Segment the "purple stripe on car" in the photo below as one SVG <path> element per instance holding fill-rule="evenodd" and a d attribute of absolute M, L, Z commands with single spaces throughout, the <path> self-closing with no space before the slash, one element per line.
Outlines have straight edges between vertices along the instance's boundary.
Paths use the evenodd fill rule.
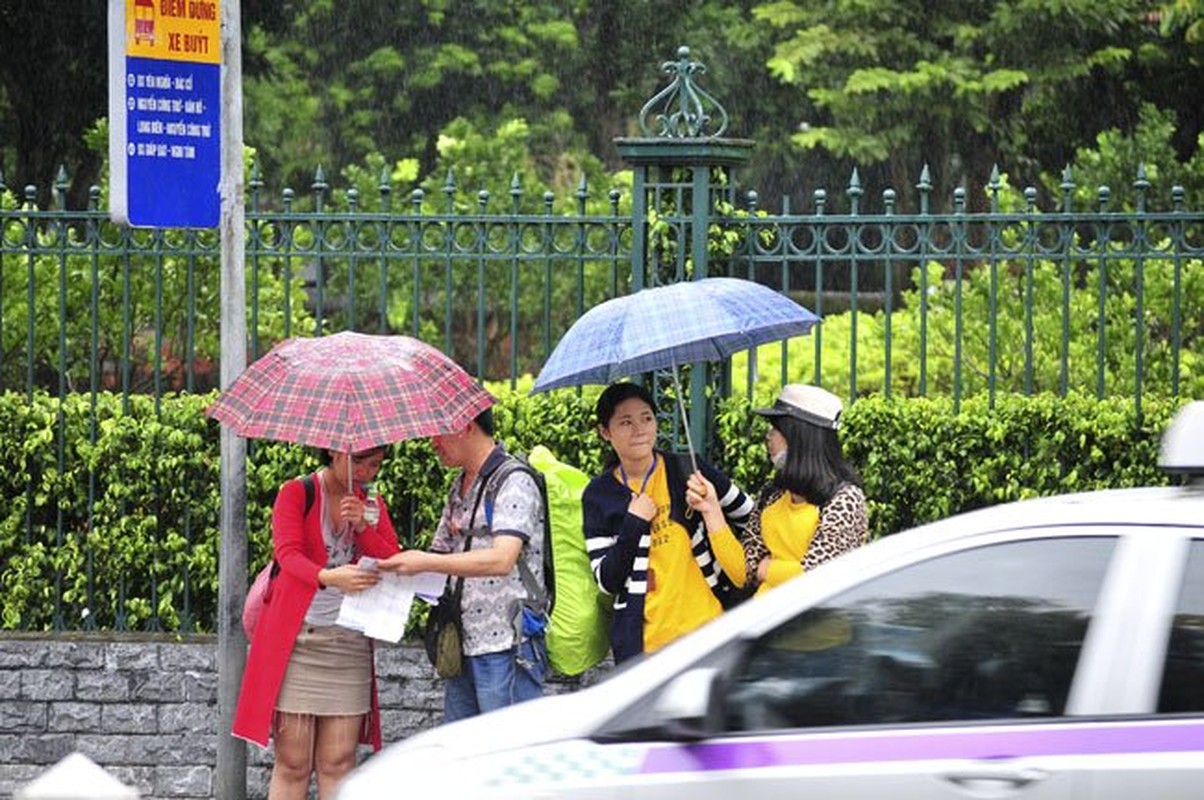
<path fill-rule="evenodd" d="M 651 748 L 640 771 L 644 773 L 687 772 L 827 764 L 954 759 L 1001 759 L 1037 756 L 1162 753 L 1204 751 L 1204 721 L 1193 721 L 1181 724 L 1118 724 L 1030 725 L 1002 728 L 996 727 L 927 733 L 915 730 L 888 735 L 873 733 L 787 735 L 771 738 L 753 737 L 690 745 L 664 745 Z"/>

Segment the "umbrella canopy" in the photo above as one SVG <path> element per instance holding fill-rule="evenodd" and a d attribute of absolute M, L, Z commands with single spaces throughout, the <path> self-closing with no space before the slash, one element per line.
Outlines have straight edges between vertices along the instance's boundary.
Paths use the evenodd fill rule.
<path fill-rule="evenodd" d="M 342 452 L 356 452 L 397 441 L 449 433 L 459 430 L 495 401 L 472 376 L 437 348 L 412 337 L 342 332 L 325 337 L 287 339 L 250 365 L 206 411 L 241 436 L 286 441 Z"/>
<path fill-rule="evenodd" d="M 536 378 L 532 393 L 585 384 L 606 384 L 625 376 L 701 361 L 715 361 L 759 345 L 808 333 L 819 317 L 780 293 L 752 281 L 736 278 L 715 277 L 646 289 L 601 303 L 587 311 L 563 336 Z"/>

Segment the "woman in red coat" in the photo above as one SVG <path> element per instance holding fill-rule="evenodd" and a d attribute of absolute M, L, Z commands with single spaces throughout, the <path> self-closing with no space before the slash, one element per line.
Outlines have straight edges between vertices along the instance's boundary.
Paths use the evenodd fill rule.
<path fill-rule="evenodd" d="M 329 453 L 329 464 L 313 475 L 313 503 L 307 509 L 305 480 L 290 480 L 280 488 L 272 513 L 272 533 L 276 570 L 250 648 L 233 725 L 233 734 L 267 748 L 270 736 L 274 746 L 274 761 L 269 790 L 271 800 L 307 797 L 312 776 L 316 775 L 319 798 L 331 797 L 339 780 L 355 766 L 357 743 L 370 744 L 379 751 L 381 734 L 371 640 L 360 633 L 334 624 L 343 595 L 369 588 L 379 580 L 377 573 L 355 566 L 362 555 L 382 559 L 400 551 L 397 538 L 383 503 L 377 524 L 366 522 L 364 485 L 375 477 L 384 457 L 384 447 L 353 454 Z"/>

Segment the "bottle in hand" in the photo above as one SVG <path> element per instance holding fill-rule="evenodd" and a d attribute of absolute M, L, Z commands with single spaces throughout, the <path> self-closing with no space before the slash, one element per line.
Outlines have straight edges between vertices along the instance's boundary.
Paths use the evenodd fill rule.
<path fill-rule="evenodd" d="M 364 521 L 371 526 L 375 526 L 379 521 L 380 516 L 379 493 L 375 483 L 368 483 L 365 487 L 366 496 L 364 510 Z"/>

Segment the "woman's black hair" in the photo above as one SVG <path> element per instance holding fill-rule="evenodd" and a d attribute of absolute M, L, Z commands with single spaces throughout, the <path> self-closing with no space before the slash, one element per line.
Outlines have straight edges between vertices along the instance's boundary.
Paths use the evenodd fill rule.
<path fill-rule="evenodd" d="M 824 506 L 844 483 L 851 483 L 861 487 L 861 479 L 856 470 L 845 459 L 836 430 L 822 427 L 788 416 L 770 417 L 770 424 L 784 436 L 787 446 L 786 463 L 775 472 L 773 481 L 776 486 L 800 496 L 818 507 Z"/>
<path fill-rule="evenodd" d="M 598 398 L 595 408 L 595 412 L 597 424 L 603 428 L 607 427 L 619 404 L 629 399 L 638 398 L 648 405 L 655 414 L 656 408 L 654 399 L 650 391 L 645 387 L 639 384 L 628 382 L 613 383 L 606 388 Z"/>
<path fill-rule="evenodd" d="M 332 459 L 333 451 L 327 448 L 318 448 L 317 450 L 319 461 L 322 466 L 330 466 Z M 387 455 L 389 449 L 389 445 L 379 445 L 358 452 L 370 452 L 381 451 Z"/>

